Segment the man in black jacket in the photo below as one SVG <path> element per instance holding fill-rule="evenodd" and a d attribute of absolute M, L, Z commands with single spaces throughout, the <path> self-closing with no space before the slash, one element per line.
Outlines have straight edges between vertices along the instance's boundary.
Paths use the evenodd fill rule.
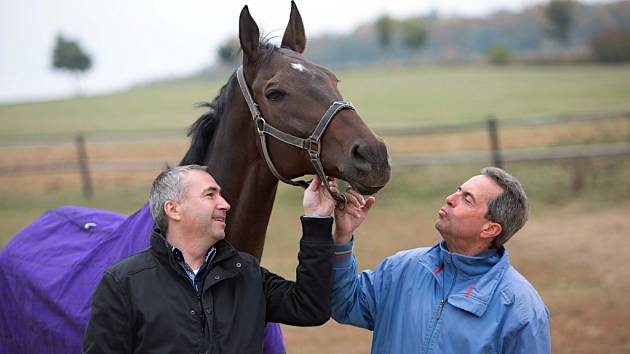
<path fill-rule="evenodd" d="M 304 326 L 321 325 L 329 319 L 333 247 L 331 232 L 333 220 L 331 216 L 335 203 L 316 176 L 304 194 L 304 215 L 301 219 L 303 229 L 296 278 L 296 282 L 288 281 L 262 268 L 253 256 L 237 251 L 225 240 L 225 219 L 230 206 L 221 195 L 221 190 L 205 166 L 189 165 L 170 169 L 160 174 L 153 183 L 149 199 L 152 214 L 157 225 L 152 235 L 150 248 L 116 264 L 105 273 L 94 295 L 91 316 L 84 340 L 84 353 L 262 353 L 265 321 Z"/>

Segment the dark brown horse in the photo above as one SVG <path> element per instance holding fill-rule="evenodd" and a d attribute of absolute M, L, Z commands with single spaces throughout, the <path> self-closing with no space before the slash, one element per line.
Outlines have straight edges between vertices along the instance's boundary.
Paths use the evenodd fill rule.
<path fill-rule="evenodd" d="M 234 246 L 259 258 L 262 254 L 265 236 L 279 180 L 289 181 L 293 178 L 316 173 L 346 180 L 362 194 L 373 194 L 386 184 L 390 177 L 390 167 L 385 146 L 364 123 L 350 104 L 342 101 L 335 75 L 327 69 L 309 62 L 302 55 L 306 42 L 302 20 L 293 2 L 291 14 L 280 48 L 259 41 L 259 29 L 245 6 L 240 15 L 240 39 L 243 52 L 243 64 L 209 105 L 211 111 L 198 119 L 191 128 L 192 145 L 180 163 L 207 165 L 222 188 L 225 198 L 233 205 L 227 220 L 227 236 Z M 153 221 L 146 206 L 128 217 L 108 211 L 68 206 L 48 211 L 14 237 L 0 254 L 0 352 L 23 353 L 68 353 L 81 351 L 81 340 L 88 320 L 92 295 L 104 271 L 118 261 L 147 247 Z M 276 324 L 270 324 L 267 336 L 270 343 L 281 343 L 281 338 L 272 334 L 279 329 Z"/>
<path fill-rule="evenodd" d="M 279 180 L 272 172 L 265 159 L 257 128 L 237 80 L 235 72 L 210 105 L 211 111 L 200 118 L 191 128 L 192 144 L 181 164 L 206 164 L 223 189 L 225 197 L 232 205 L 227 222 L 227 237 L 235 247 L 260 258 L 263 250 L 265 236 Z M 246 5 L 240 14 L 239 36 L 243 54 L 242 66 L 245 80 L 262 115 L 268 124 L 288 134 L 305 139 L 311 135 L 331 105 L 342 100 L 334 73 L 305 59 L 303 55 L 306 41 L 302 20 L 296 6 L 292 3 L 291 15 L 279 48 L 261 41 L 258 28 Z M 321 140 L 321 164 L 327 175 L 345 180 L 354 188 L 364 194 L 374 194 L 389 181 L 391 170 L 385 145 L 366 125 L 354 109 L 341 109 L 331 121 Z M 316 173 L 308 152 L 269 136 L 267 142 L 270 159 L 280 175 L 288 179 Z"/>

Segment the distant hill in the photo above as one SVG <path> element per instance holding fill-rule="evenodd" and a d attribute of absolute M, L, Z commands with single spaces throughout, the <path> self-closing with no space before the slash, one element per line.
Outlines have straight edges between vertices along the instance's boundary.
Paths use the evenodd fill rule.
<path fill-rule="evenodd" d="M 509 48 L 516 56 L 523 58 L 541 58 L 555 56 L 583 57 L 588 53 L 589 43 L 593 36 L 612 29 L 623 29 L 630 30 L 630 0 L 613 3 L 589 5 L 576 2 L 573 9 L 573 24 L 568 45 L 564 47 L 552 41 L 545 34 L 546 22 L 543 4 L 525 8 L 518 12 L 501 11 L 484 18 L 440 18 L 436 16 L 420 16 L 404 19 L 394 19 L 395 26 L 403 21 L 422 21 L 427 27 L 429 34 L 428 42 L 418 51 L 413 51 L 404 47 L 395 35 L 389 48 L 385 50 L 379 45 L 375 23 L 366 23 L 347 35 L 308 38 L 306 56 L 311 60 L 325 65 L 340 66 L 369 63 L 422 61 L 437 62 L 461 62 L 476 61 L 482 59 L 489 49 L 498 46 Z"/>

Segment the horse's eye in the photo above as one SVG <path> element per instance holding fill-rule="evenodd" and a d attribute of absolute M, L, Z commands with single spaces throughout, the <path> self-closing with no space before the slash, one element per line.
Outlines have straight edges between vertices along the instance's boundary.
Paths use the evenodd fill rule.
<path fill-rule="evenodd" d="M 272 101 L 277 101 L 281 99 L 285 96 L 285 92 L 278 90 L 274 90 L 276 89 L 267 91 L 266 95 L 267 99 L 268 99 Z"/>

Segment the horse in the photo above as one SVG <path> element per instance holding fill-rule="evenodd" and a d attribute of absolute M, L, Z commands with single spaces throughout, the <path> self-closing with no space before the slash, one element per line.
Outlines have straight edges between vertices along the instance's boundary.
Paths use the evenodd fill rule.
<path fill-rule="evenodd" d="M 226 238 L 238 249 L 261 258 L 268 224 L 279 181 L 302 186 L 305 181 L 293 179 L 312 174 L 345 180 L 361 194 L 374 194 L 389 181 L 391 169 L 386 146 L 363 121 L 350 103 L 343 101 L 334 72 L 306 60 L 303 55 L 306 43 L 303 23 L 296 5 L 292 1 L 290 18 L 279 47 L 260 40 L 259 28 L 245 5 L 239 17 L 239 38 L 243 54 L 242 65 L 233 73 L 214 99 L 206 105 L 209 109 L 190 128 L 191 145 L 179 164 L 199 164 L 208 166 L 232 207 L 226 221 Z M 0 353 L 68 353 L 81 351 L 82 337 L 89 319 L 91 297 L 104 271 L 118 261 L 148 247 L 153 221 L 146 205 L 129 217 L 114 212 L 70 206 L 50 210 L 13 237 L 0 255 Z M 273 353 L 283 346 L 279 326 L 268 324 L 265 353 Z M 341 208 L 344 202 L 342 195 L 333 193 Z"/>

